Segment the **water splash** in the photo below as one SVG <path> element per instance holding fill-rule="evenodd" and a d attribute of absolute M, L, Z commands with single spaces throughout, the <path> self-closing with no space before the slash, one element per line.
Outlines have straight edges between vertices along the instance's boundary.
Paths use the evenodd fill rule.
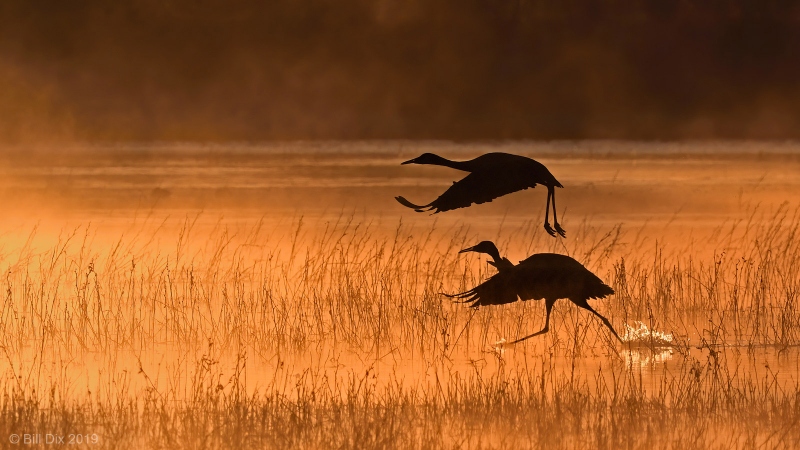
<path fill-rule="evenodd" d="M 494 347 L 490 347 L 491 351 L 495 353 L 500 356 L 503 356 L 505 353 L 505 346 L 506 342 L 507 342 L 505 338 L 501 338 L 501 339 L 495 342 L 493 346 Z"/>
<path fill-rule="evenodd" d="M 625 324 L 626 330 L 625 334 L 621 338 L 623 342 L 639 346 L 670 347 L 674 346 L 674 337 L 670 334 L 664 332 L 648 328 L 642 321 L 635 321 L 635 327 Z"/>

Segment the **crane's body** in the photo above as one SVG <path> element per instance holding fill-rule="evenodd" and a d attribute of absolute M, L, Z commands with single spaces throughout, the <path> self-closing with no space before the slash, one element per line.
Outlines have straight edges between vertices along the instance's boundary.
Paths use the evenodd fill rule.
<path fill-rule="evenodd" d="M 547 187 L 548 191 L 544 229 L 552 236 L 558 235 L 565 236 L 565 232 L 558 222 L 556 210 L 554 188 L 564 188 L 544 165 L 530 158 L 506 153 L 495 152 L 485 154 L 468 161 L 452 161 L 431 153 L 427 153 L 401 164 L 418 164 L 443 166 L 470 173 L 466 177 L 456 182 L 441 195 L 426 205 L 419 205 L 412 203 L 401 196 L 395 197 L 398 202 L 418 212 L 430 211 L 437 213 L 489 202 L 501 196 L 540 185 Z M 549 224 L 549 213 L 551 203 L 554 217 L 554 230 Z"/>
<path fill-rule="evenodd" d="M 484 241 L 461 252 L 472 251 L 486 253 L 494 258 L 494 266 L 498 268 L 498 273 L 471 290 L 447 297 L 460 299 L 472 307 L 507 304 L 519 300 L 545 300 L 547 317 L 544 328 L 537 333 L 518 339 L 514 343 L 548 332 L 550 312 L 556 300 L 566 298 L 578 306 L 587 310 L 598 316 L 620 342 L 623 342 L 608 320 L 589 306 L 587 300 L 603 298 L 614 293 L 614 290 L 576 260 L 564 255 L 549 253 L 535 254 L 515 265 L 500 257 L 495 245 L 489 241 Z"/>

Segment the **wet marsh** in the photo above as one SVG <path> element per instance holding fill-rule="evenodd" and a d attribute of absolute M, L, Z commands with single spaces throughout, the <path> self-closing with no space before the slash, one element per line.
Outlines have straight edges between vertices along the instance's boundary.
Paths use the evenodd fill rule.
<path fill-rule="evenodd" d="M 8 158 L 1 167 L 7 178 L 0 194 L 12 206 L 0 238 L 0 294 L 1 440 L 6 447 L 11 433 L 97 433 L 101 447 L 114 448 L 790 448 L 800 445 L 800 269 L 800 152 L 790 145 L 708 143 L 691 145 L 619 143 L 524 144 L 502 150 L 532 155 L 546 164 L 566 187 L 558 194 L 567 240 L 553 239 L 540 227 L 545 191 L 534 189 L 464 211 L 430 216 L 407 211 L 392 199 L 397 193 L 424 200 L 457 178 L 446 169 L 409 169 L 396 164 L 425 146 L 460 157 L 486 151 L 484 147 L 436 143 L 392 143 L 281 148 L 129 148 L 116 160 L 99 148 L 51 159 Z M 552 251 L 573 256 L 615 289 L 616 295 L 590 303 L 628 337 L 621 346 L 598 320 L 563 299 L 555 304 L 549 333 L 513 346 L 502 344 L 541 328 L 545 302 L 530 301 L 473 310 L 440 295 L 467 290 L 495 272 L 482 257 L 457 251 L 489 238 L 514 262 L 538 252 Z"/>

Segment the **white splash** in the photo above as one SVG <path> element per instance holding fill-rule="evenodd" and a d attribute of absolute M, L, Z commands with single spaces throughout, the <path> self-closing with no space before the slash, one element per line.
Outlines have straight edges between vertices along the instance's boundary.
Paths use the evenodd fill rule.
<path fill-rule="evenodd" d="M 505 354 L 505 346 L 506 342 L 507 342 L 505 338 L 501 338 L 500 340 L 496 341 L 493 345 L 493 347 L 490 347 L 492 352 L 501 357 Z"/>
<path fill-rule="evenodd" d="M 635 327 L 625 324 L 626 330 L 625 334 L 621 338 L 623 342 L 638 345 L 642 345 L 660 347 L 670 347 L 674 346 L 674 337 L 670 334 L 652 329 L 648 328 L 642 321 L 635 321 L 636 326 Z"/>

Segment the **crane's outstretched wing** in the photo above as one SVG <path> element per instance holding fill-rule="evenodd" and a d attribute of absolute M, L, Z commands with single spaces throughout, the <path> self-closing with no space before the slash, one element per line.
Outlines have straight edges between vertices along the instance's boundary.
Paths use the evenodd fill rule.
<path fill-rule="evenodd" d="M 514 302 L 520 299 L 524 300 L 550 298 L 552 297 L 551 281 L 555 275 L 554 270 L 527 270 L 521 271 L 518 266 L 498 273 L 488 279 L 471 290 L 461 293 L 452 295 L 444 294 L 449 297 L 461 299 L 464 303 L 471 303 L 470 307 L 475 307 L 487 305 L 500 305 Z"/>
<path fill-rule="evenodd" d="M 510 282 L 511 278 L 508 273 L 502 272 L 496 274 L 474 288 L 468 291 L 456 294 L 444 294 L 446 297 L 459 299 L 463 303 L 472 303 L 468 306 L 475 307 L 486 305 L 497 305 L 511 303 L 518 299 L 518 294 Z"/>
<path fill-rule="evenodd" d="M 511 303 L 518 299 L 531 300 L 569 298 L 575 301 L 593 298 L 601 298 L 614 293 L 613 289 L 606 285 L 601 280 L 582 265 L 570 257 L 556 254 L 537 254 L 521 262 L 517 266 L 498 273 L 471 290 L 461 293 L 447 296 L 451 298 L 457 298 L 473 307 L 485 305 L 497 305 Z"/>
<path fill-rule="evenodd" d="M 538 300 L 546 298 L 566 298 L 565 289 L 575 282 L 568 275 L 574 271 L 569 270 L 565 273 L 561 264 L 550 265 L 550 258 L 529 258 L 518 265 L 494 275 L 473 289 L 462 293 L 446 296 L 460 299 L 465 303 L 471 302 L 470 306 L 475 307 L 486 305 L 500 305 L 514 302 L 518 299 L 527 300 Z"/>
<path fill-rule="evenodd" d="M 506 172 L 494 171 L 484 171 L 471 173 L 461 180 L 455 183 L 436 199 L 427 205 L 416 207 L 416 211 L 424 208 L 435 213 L 467 207 L 473 204 L 479 204 L 490 202 L 499 197 L 518 191 L 534 187 L 537 183 L 531 183 L 528 178 Z"/>
<path fill-rule="evenodd" d="M 417 205 L 409 201 L 403 197 L 402 196 L 398 196 L 394 198 L 404 206 L 413 209 L 417 212 L 422 212 L 427 211 L 430 205 Z"/>

